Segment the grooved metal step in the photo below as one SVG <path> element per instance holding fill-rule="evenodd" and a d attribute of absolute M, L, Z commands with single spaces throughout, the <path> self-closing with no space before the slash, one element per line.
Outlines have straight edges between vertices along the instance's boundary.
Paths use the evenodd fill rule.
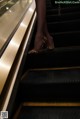
<path fill-rule="evenodd" d="M 60 9 L 61 14 L 64 13 L 69 13 L 74 12 L 72 13 L 80 11 L 80 6 L 76 6 L 74 7 L 65 7 Z M 56 8 L 47 9 L 47 14 L 50 14 L 48 15 L 53 14 L 58 14 L 59 8 L 58 7 Z"/>
<path fill-rule="evenodd" d="M 72 20 L 66 21 L 56 22 L 52 22 L 48 23 L 48 26 L 49 32 L 60 32 L 71 31 L 75 31 L 80 30 L 80 19 L 76 20 Z"/>
<path fill-rule="evenodd" d="M 80 31 L 66 31 L 68 32 L 64 32 L 52 33 L 50 34 L 53 36 L 54 40 L 55 47 L 67 47 L 76 46 L 80 46 Z"/>
<path fill-rule="evenodd" d="M 16 117 L 12 119 L 28 119 L 26 118 L 31 119 L 80 119 L 80 108 L 78 107 L 73 108 L 75 107 L 46 107 L 48 106 L 44 107 L 46 106 L 42 107 L 43 106 L 40 107 L 36 106 L 38 107 L 31 106 L 33 107 L 29 106 L 31 107 L 27 106 L 22 106 L 18 114 L 19 115 L 14 116 Z"/>
<path fill-rule="evenodd" d="M 55 14 L 49 15 L 47 15 L 47 19 L 48 23 L 52 22 L 61 21 L 66 21 L 71 20 L 75 19 L 73 20 L 80 19 L 80 10 L 79 12 L 69 13 L 63 14 L 59 14 L 53 15 Z"/>
<path fill-rule="evenodd" d="M 49 69 L 45 70 L 41 69 L 37 70 L 31 70 L 27 72 L 26 71 L 22 78 L 20 84 L 18 96 L 22 101 L 26 101 L 47 102 L 45 101 L 49 102 L 53 102 L 55 101 L 59 102 L 62 101 L 60 102 L 68 101 L 66 102 L 72 101 L 70 102 L 79 101 L 80 99 L 80 92 L 79 94 L 80 86 L 80 67 L 79 69 L 76 68 L 72 69 L 67 69 L 57 70 L 59 69 L 55 70 L 51 69 L 51 70 Z M 20 98 L 23 97 L 22 99 Z M 24 91 L 24 95 L 23 93 Z"/>

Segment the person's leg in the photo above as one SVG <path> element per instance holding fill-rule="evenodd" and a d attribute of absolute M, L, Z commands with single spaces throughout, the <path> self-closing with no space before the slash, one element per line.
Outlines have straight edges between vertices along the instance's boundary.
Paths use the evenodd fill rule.
<path fill-rule="evenodd" d="M 35 37 L 34 46 L 34 50 L 33 48 L 32 52 L 41 50 L 44 44 L 45 44 L 44 41 L 45 43 L 44 36 L 45 36 L 47 40 L 46 39 L 47 42 L 46 43 L 48 48 L 52 48 L 50 49 L 54 48 L 54 44 L 53 39 L 50 35 L 47 28 L 46 17 L 46 0 L 35 0 L 36 4 L 37 16 L 37 31 Z"/>
<path fill-rule="evenodd" d="M 54 43 L 53 38 L 50 34 L 48 30 L 47 23 L 45 19 L 44 33 L 47 39 L 46 40 L 47 47 L 50 49 L 53 49 L 54 47 Z"/>
<path fill-rule="evenodd" d="M 46 16 L 46 0 L 35 0 L 36 2 L 37 18 L 37 30 L 34 43 L 34 49 L 36 50 L 40 50 L 40 49 L 44 43 L 43 40 L 44 42 L 43 38 L 44 40 L 44 27 Z"/>

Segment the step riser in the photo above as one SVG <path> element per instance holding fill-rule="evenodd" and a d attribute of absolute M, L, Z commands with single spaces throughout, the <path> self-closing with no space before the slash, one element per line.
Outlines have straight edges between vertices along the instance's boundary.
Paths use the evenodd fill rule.
<path fill-rule="evenodd" d="M 55 47 L 61 47 L 74 46 L 79 46 L 80 44 L 80 32 L 79 32 L 73 31 L 75 32 L 69 32 L 55 33 L 50 34 L 52 35 L 54 39 Z"/>
<path fill-rule="evenodd" d="M 51 34 L 54 40 L 55 49 L 56 48 L 60 47 L 64 47 L 69 46 L 67 47 L 72 46 L 80 46 L 80 31 L 69 31 L 71 32 L 68 31 L 66 32 L 58 32 L 56 33 L 52 32 Z M 31 50 L 33 48 L 35 37 L 35 33 L 37 32 L 34 32 L 34 35 L 33 35 L 31 47 L 32 47 Z"/>
<path fill-rule="evenodd" d="M 62 15 L 62 13 L 70 13 L 73 12 L 71 13 L 78 12 L 80 11 L 80 7 L 77 7 L 73 8 L 75 7 L 71 8 L 64 8 L 66 7 L 63 8 L 60 10 Z M 50 8 L 52 9 L 47 9 L 47 14 L 51 15 L 54 14 L 58 14 L 59 8 L 55 9 Z"/>
<path fill-rule="evenodd" d="M 60 49 L 56 49 L 52 52 L 49 52 L 40 54 L 36 54 L 30 55 L 27 57 L 27 62 L 26 66 L 30 68 L 48 68 L 59 67 L 63 67 L 76 66 L 80 66 L 80 59 L 79 54 L 80 56 L 80 50 L 79 49 L 75 51 L 75 49 L 72 51 L 68 50 L 68 51 L 64 49 L 63 50 L 63 51 L 58 50 Z M 33 60 L 30 60 L 31 59 Z"/>
<path fill-rule="evenodd" d="M 80 17 L 80 13 L 76 13 L 72 14 L 66 14 L 62 15 L 64 14 L 58 15 L 60 14 L 53 16 L 55 15 L 48 15 L 47 18 L 48 23 L 52 22 L 61 21 L 74 20 L 72 19 L 76 20 L 74 19 L 79 19 Z"/>
<path fill-rule="evenodd" d="M 80 101 L 80 94 L 79 92 L 80 88 L 80 84 L 75 85 L 74 83 L 74 85 L 70 84 L 63 84 L 59 85 L 58 83 L 58 85 L 52 84 L 44 85 L 46 84 L 40 85 L 31 85 L 27 84 L 29 85 L 23 85 L 19 88 L 21 89 L 20 92 L 19 99 L 21 99 L 21 101 L 30 101 L 45 102 L 56 102 L 54 101 L 59 102 L 66 102 L 64 101 L 68 102 L 72 101 L 70 102 L 75 102 Z M 23 93 L 24 91 L 24 95 Z"/>
<path fill-rule="evenodd" d="M 49 32 L 61 32 L 72 31 L 76 31 L 80 30 L 80 20 L 74 20 L 76 21 L 72 21 L 60 22 L 48 23 L 48 26 Z"/>

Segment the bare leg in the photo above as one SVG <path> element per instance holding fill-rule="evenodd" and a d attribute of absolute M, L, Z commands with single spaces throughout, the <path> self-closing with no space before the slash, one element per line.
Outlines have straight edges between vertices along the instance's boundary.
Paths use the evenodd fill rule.
<path fill-rule="evenodd" d="M 35 0 L 36 2 L 37 16 L 37 30 L 35 38 L 34 47 L 36 50 L 40 50 L 41 47 L 43 43 L 44 31 L 44 27 L 46 15 L 46 0 Z"/>
<path fill-rule="evenodd" d="M 47 23 L 45 19 L 44 33 L 45 37 L 46 35 L 47 41 L 46 39 L 47 46 L 49 49 L 53 49 L 54 47 L 54 43 L 53 38 L 50 34 L 47 27 Z"/>
<path fill-rule="evenodd" d="M 48 31 L 46 20 L 46 0 L 35 0 L 36 4 L 37 16 L 37 31 L 35 37 L 34 46 L 34 50 L 37 51 L 41 50 L 42 45 L 43 46 L 45 39 L 44 41 L 44 36 L 46 36 L 47 40 L 47 47 L 51 48 L 49 47 L 54 48 L 54 44 L 53 39 L 50 35 Z"/>

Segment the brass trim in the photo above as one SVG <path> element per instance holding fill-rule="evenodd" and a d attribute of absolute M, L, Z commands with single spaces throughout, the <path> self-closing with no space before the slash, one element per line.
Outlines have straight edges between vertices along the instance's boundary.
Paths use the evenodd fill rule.
<path fill-rule="evenodd" d="M 61 107 L 61 106 L 65 107 L 65 106 L 69 107 L 73 107 L 74 105 L 74 107 L 78 106 L 79 108 L 80 104 L 80 103 L 74 102 L 57 102 L 51 103 L 41 102 L 43 103 L 39 102 L 34 102 L 36 103 L 32 102 L 26 102 L 22 104 L 24 105 L 22 106 L 36 106 L 34 107 L 40 106 L 38 107 L 43 106 L 52 106 L 53 108 L 53 106 L 57 107 Z"/>
<path fill-rule="evenodd" d="M 55 102 L 53 103 L 41 102 L 43 103 L 39 102 L 25 102 L 21 104 L 20 105 L 18 109 L 13 118 L 13 119 L 17 119 L 19 114 L 22 107 L 23 106 L 28 107 L 26 106 L 31 107 L 79 107 L 80 105 L 80 103 L 72 102 L 74 103 L 70 102 L 57 102 L 59 103 Z"/>
<path fill-rule="evenodd" d="M 73 69 L 80 69 L 80 66 L 77 66 L 73 67 L 64 67 L 52 68 L 41 68 L 29 69 L 29 71 L 33 71 L 37 70 L 37 71 L 41 70 L 45 71 L 43 70 L 60 70 Z"/>

